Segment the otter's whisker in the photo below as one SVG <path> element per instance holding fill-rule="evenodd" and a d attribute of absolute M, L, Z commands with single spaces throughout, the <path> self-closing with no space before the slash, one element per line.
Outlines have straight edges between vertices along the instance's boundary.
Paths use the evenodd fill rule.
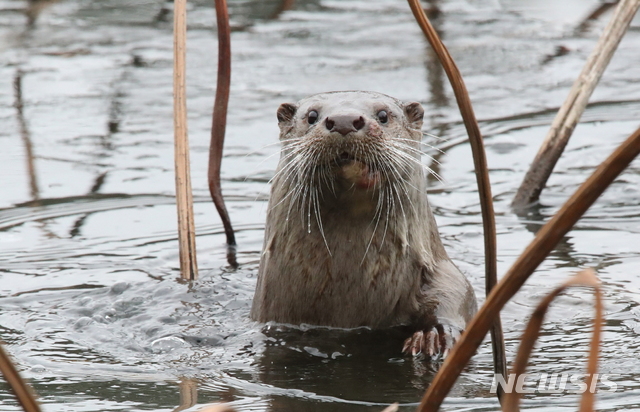
<path fill-rule="evenodd" d="M 268 183 L 272 184 L 271 183 L 284 172 L 285 176 L 284 180 L 287 181 L 291 173 L 295 171 L 297 165 L 305 161 L 301 159 L 303 154 L 304 148 L 296 150 L 290 152 L 286 154 L 281 158 L 281 162 L 284 160 L 289 160 L 289 158 L 294 159 L 289 162 L 286 162 L 284 167 L 283 167 L 272 176 Z"/>
<path fill-rule="evenodd" d="M 405 143 L 399 142 L 391 142 L 391 145 L 401 150 L 410 152 L 419 156 L 420 157 L 424 156 L 431 160 L 439 165 L 441 164 L 437 159 L 421 150 L 417 148 L 411 146 Z M 396 139 L 399 140 L 409 140 L 407 139 Z"/>
<path fill-rule="evenodd" d="M 287 181 L 291 188 L 278 205 L 285 201 L 291 195 L 291 200 L 287 211 L 286 220 L 289 221 L 289 218 L 292 208 L 297 205 L 302 210 L 303 199 L 300 198 L 303 190 L 307 185 L 304 184 L 304 179 L 300 179 L 301 169 L 303 178 L 309 174 L 304 172 L 308 169 L 308 163 L 307 159 L 312 155 L 312 151 L 307 147 L 298 148 L 299 154 L 292 162 L 288 163 L 286 169 L 288 169 L 283 178 L 286 183 Z"/>
<path fill-rule="evenodd" d="M 437 159 L 429 154 L 425 151 L 419 148 L 413 147 L 412 144 L 418 143 L 414 140 L 403 138 L 395 138 L 390 141 L 390 145 L 403 151 L 412 153 L 420 157 L 424 156 L 433 162 L 439 165 L 441 164 Z M 424 143 L 420 143 L 421 145 L 425 145 L 439 152 L 444 155 L 446 155 L 446 153 L 438 148 Z"/>
<path fill-rule="evenodd" d="M 421 147 L 425 146 L 430 150 L 432 150 L 440 153 L 441 154 L 446 155 L 446 152 L 444 150 L 437 146 L 435 146 L 425 142 L 424 140 L 417 140 L 406 138 L 394 137 L 393 141 L 397 141 L 408 142 L 412 144 L 417 144 Z M 442 139 L 446 141 L 448 139 Z M 420 149 L 420 150 L 424 152 L 424 150 Z"/>
<path fill-rule="evenodd" d="M 431 137 L 438 140 L 445 141 L 445 142 L 449 140 L 450 139 L 442 137 L 426 132 L 422 131 L 422 134 L 425 136 Z"/>
<path fill-rule="evenodd" d="M 305 161 L 301 159 L 307 159 L 306 153 L 302 153 L 302 149 L 301 149 L 298 157 L 294 158 L 294 160 L 285 164 L 285 166 L 269 181 L 271 182 L 284 172 L 282 178 L 285 183 L 288 183 L 291 188 L 283 198 L 282 200 L 272 207 L 273 208 L 281 204 L 289 198 L 289 196 L 296 193 L 296 191 L 303 187 L 292 180 L 294 174 L 300 165 L 304 168 Z M 297 196 L 294 196 L 292 204 L 295 200 Z M 287 220 L 289 215 L 287 214 Z"/>
<path fill-rule="evenodd" d="M 301 185 L 305 188 L 302 193 L 301 212 L 303 212 L 306 204 L 307 231 L 310 235 L 311 231 L 311 207 L 312 203 L 311 198 L 311 190 L 316 186 L 314 183 L 318 161 L 320 155 L 317 151 L 311 155 L 313 156 L 311 161 L 306 161 L 303 169 L 299 170 L 302 174 L 301 180 L 307 180 L 307 184 Z M 301 176 L 299 172 L 297 176 Z M 303 226 L 304 224 L 304 216 L 303 218 Z"/>
<path fill-rule="evenodd" d="M 404 223 L 407 221 L 407 217 L 404 206 L 404 203 L 400 195 L 397 185 L 391 185 L 389 191 L 389 196 L 391 204 L 395 209 L 395 204 L 394 199 L 397 199 L 397 203 L 399 204 Z M 410 196 L 404 184 L 400 184 L 405 194 L 407 200 L 412 209 L 413 209 L 414 215 L 417 215 L 417 211 L 416 211 Z"/>
<path fill-rule="evenodd" d="M 319 228 L 319 230 L 323 239 L 325 245 L 330 256 L 332 256 L 332 253 L 328 244 L 324 231 L 320 210 L 320 204 L 318 198 L 318 193 L 317 188 L 314 188 L 314 200 L 315 198 L 314 206 L 316 218 Z"/>
<path fill-rule="evenodd" d="M 394 148 L 394 152 L 400 156 L 400 160 L 404 162 L 410 162 L 406 164 L 414 164 L 419 166 L 423 169 L 428 173 L 434 176 L 439 181 L 444 184 L 444 181 L 441 176 L 432 169 L 421 162 L 417 159 L 405 153 L 401 150 Z"/>
<path fill-rule="evenodd" d="M 364 252 L 363 257 L 359 265 L 362 266 L 365 260 L 374 238 L 381 218 L 384 207 L 376 207 L 376 215 L 374 215 L 375 224 L 372 231 L 370 239 Z M 378 200 L 378 205 L 380 205 L 382 197 L 381 194 Z M 387 211 L 387 219 L 388 217 L 388 209 Z M 376 217 L 377 214 L 377 219 Z M 386 227 L 385 230 L 386 232 Z"/>
<path fill-rule="evenodd" d="M 396 185 L 392 185 L 391 188 L 395 193 L 403 215 L 404 221 L 408 220 L 407 219 L 402 200 L 397 186 L 400 185 L 406 197 L 406 198 L 414 212 L 417 216 L 417 212 L 413 203 L 410 195 L 406 186 L 407 185 L 414 189 L 417 193 L 419 190 L 415 187 L 405 178 L 402 175 L 398 169 L 398 165 L 393 157 L 387 154 L 383 156 L 385 158 L 388 170 L 396 176 L 397 180 L 402 183 Z"/>

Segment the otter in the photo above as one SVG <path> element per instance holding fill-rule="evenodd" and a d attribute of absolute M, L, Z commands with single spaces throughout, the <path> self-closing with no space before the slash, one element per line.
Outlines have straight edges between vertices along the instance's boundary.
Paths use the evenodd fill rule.
<path fill-rule="evenodd" d="M 282 147 L 278 168 L 273 178 L 257 284 L 250 315 L 256 321 L 352 328 L 365 326 L 376 329 L 404 325 L 411 327 L 411 335 L 404 343 L 403 352 L 444 359 L 478 308 L 472 286 L 446 254 L 426 195 L 427 169 L 421 162 L 421 146 L 424 109 L 416 102 L 406 104 L 392 97 L 376 92 L 348 91 L 317 94 L 303 99 L 296 104 L 284 103 L 276 110 Z"/>

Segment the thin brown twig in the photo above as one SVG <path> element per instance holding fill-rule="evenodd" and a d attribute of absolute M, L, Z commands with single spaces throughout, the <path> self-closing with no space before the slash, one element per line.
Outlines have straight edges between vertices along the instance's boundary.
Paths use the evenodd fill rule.
<path fill-rule="evenodd" d="M 640 152 L 640 127 L 607 158 L 567 201 L 553 218 L 541 228 L 534 239 L 511 267 L 493 290 L 481 308 L 471 321 L 461 339 L 446 359 L 430 385 L 423 399 L 419 410 L 436 412 L 465 366 L 482 342 L 492 323 L 492 319 L 498 314 L 505 304 L 522 286 L 529 277 L 586 211 L 614 180 L 631 162 Z"/>
<path fill-rule="evenodd" d="M 195 234 L 192 192 L 190 174 L 189 147 L 187 129 L 186 86 L 186 0 L 174 0 L 174 127 L 176 195 L 178 214 L 178 229 L 181 277 L 190 280 L 196 279 L 198 275 L 196 255 Z"/>
<path fill-rule="evenodd" d="M 487 296 L 497 282 L 497 249 L 495 217 L 486 157 L 483 140 L 464 81 L 456 65 L 421 6 L 419 0 L 408 0 L 414 16 L 442 64 L 452 86 L 469 138 L 472 151 L 480 201 L 483 226 L 485 251 L 485 287 Z M 493 319 L 491 331 L 495 373 L 506 375 L 506 359 L 501 321 L 498 313 Z M 498 398 L 502 397 L 502 388 L 498 392 Z"/>
<path fill-rule="evenodd" d="M 537 307 L 532 315 L 522 336 L 520 345 L 514 365 L 513 372 L 515 376 L 514 380 L 519 383 L 519 377 L 525 372 L 531 353 L 539 335 L 544 318 L 552 301 L 569 287 L 580 286 L 594 287 L 595 300 L 594 304 L 595 308 L 594 328 L 589 353 L 587 368 L 587 390 L 583 394 L 580 407 L 580 412 L 589 412 L 593 411 L 594 396 L 592 390 L 592 384 L 597 369 L 600 340 L 603 317 L 602 293 L 599 281 L 593 269 L 586 269 L 573 276 L 546 296 Z M 519 410 L 520 394 L 516 391 L 510 391 L 504 397 L 503 411 L 515 412 Z"/>
<path fill-rule="evenodd" d="M 220 173 L 226 127 L 227 112 L 230 89 L 231 68 L 230 27 L 228 10 L 226 0 L 215 0 L 218 36 L 218 68 L 216 94 L 213 112 L 209 158 L 208 181 L 211 197 L 221 218 L 225 231 L 228 248 L 227 259 L 232 266 L 237 266 L 234 247 L 236 243 L 234 232 L 225 204 L 221 189 Z"/>
<path fill-rule="evenodd" d="M 0 370 L 5 379 L 25 412 L 40 412 L 40 408 L 30 387 L 22 378 L 0 343 Z"/>
<path fill-rule="evenodd" d="M 555 117 L 550 129 L 523 180 L 512 203 L 512 207 L 517 210 L 522 210 L 538 200 L 541 193 L 556 164 L 568 142 L 578 122 L 587 105 L 589 99 L 617 48 L 629 25 L 640 5 L 640 0 L 622 0 L 617 6 L 613 16 L 601 36 L 595 48 L 589 57 L 581 73 L 574 83 L 565 101 Z"/>

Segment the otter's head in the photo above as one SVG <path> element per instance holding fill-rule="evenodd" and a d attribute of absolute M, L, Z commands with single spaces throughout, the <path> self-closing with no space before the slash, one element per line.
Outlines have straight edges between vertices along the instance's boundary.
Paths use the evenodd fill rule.
<path fill-rule="evenodd" d="M 302 180 L 315 185 L 322 183 L 331 186 L 334 191 L 337 186 L 351 190 L 379 190 L 388 184 L 397 184 L 422 167 L 420 163 L 420 145 L 424 110 L 418 102 L 405 104 L 394 98 L 380 93 L 355 91 L 326 93 L 310 96 L 295 104 L 285 103 L 280 106 L 277 113 L 283 147 L 281 169 L 290 169 L 280 171 L 298 183 Z"/>

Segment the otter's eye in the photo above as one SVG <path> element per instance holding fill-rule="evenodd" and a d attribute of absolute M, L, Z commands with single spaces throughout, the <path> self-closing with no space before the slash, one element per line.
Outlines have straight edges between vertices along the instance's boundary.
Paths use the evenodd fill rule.
<path fill-rule="evenodd" d="M 380 110 L 377 114 L 377 116 L 380 121 L 380 122 L 384 124 L 388 122 L 388 113 L 384 110 Z"/>
<path fill-rule="evenodd" d="M 316 123 L 318 119 L 318 112 L 314 110 L 313 110 L 308 113 L 308 115 L 307 120 L 310 125 L 312 125 Z"/>

